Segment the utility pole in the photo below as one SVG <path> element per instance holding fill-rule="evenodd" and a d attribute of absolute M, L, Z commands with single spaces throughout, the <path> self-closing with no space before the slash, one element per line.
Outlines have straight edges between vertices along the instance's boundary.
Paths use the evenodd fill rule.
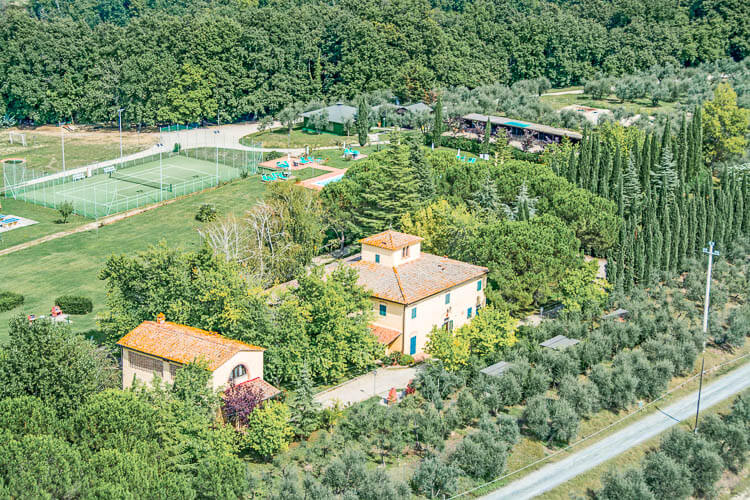
<path fill-rule="evenodd" d="M 216 154 L 216 171 L 217 187 L 219 184 L 219 178 L 218 157 L 218 135 L 220 132 L 219 130 L 215 130 L 214 133 L 215 140 Z"/>
<path fill-rule="evenodd" d="M 163 144 L 160 143 L 156 145 L 158 149 L 159 147 L 160 162 L 159 166 L 160 166 L 159 170 L 160 174 L 160 201 L 163 201 L 163 177 L 162 158 Z"/>
<path fill-rule="evenodd" d="M 64 172 L 66 171 L 65 161 L 64 140 L 63 122 L 59 122 L 61 137 L 62 160 L 63 173 Z"/>
<path fill-rule="evenodd" d="M 703 324 L 703 348 L 698 396 L 694 429 L 694 433 L 697 433 L 698 429 L 698 422 L 700 407 L 700 401 L 702 389 L 702 382 L 704 370 L 705 358 L 706 337 L 707 333 L 710 298 L 710 291 L 712 271 L 712 265 L 713 257 L 720 255 L 718 251 L 714 251 L 714 247 L 715 243 L 712 240 L 709 244 L 709 248 L 704 248 L 703 253 L 708 254 L 708 265 L 705 298 Z"/>
<path fill-rule="evenodd" d="M 120 164 L 122 164 L 123 158 L 123 153 L 122 132 L 122 123 L 121 119 L 124 108 L 121 108 L 117 110 L 118 116 L 119 135 L 120 143 Z"/>

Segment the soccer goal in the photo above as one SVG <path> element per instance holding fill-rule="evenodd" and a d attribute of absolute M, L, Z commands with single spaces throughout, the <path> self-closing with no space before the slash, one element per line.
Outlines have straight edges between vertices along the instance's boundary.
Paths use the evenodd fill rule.
<path fill-rule="evenodd" d="M 15 132 L 11 131 L 9 134 L 9 140 L 10 144 L 20 144 L 25 147 L 27 146 L 26 137 L 26 133 L 19 132 Z"/>

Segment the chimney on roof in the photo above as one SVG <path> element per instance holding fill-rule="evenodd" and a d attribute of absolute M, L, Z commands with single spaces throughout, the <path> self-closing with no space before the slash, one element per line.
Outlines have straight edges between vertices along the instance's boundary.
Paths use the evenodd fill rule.
<path fill-rule="evenodd" d="M 159 324 L 164 324 L 165 322 L 165 316 L 163 313 L 159 313 L 156 318 L 156 322 Z"/>

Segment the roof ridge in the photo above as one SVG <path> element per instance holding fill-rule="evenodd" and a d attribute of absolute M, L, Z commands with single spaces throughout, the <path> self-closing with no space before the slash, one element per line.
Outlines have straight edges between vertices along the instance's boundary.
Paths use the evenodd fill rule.
<path fill-rule="evenodd" d="M 399 289 L 401 294 L 402 300 L 408 303 L 406 295 L 403 288 L 399 274 L 397 268 L 397 266 L 393 266 L 393 271 L 396 278 Z"/>
<path fill-rule="evenodd" d="M 206 330 L 200 328 L 173 322 L 165 321 L 163 324 L 156 321 L 148 321 L 168 333 L 176 333 L 164 328 L 165 325 L 171 325 L 180 328 L 179 334 L 188 335 L 194 338 L 199 339 L 206 340 L 219 345 L 224 345 L 224 343 L 231 343 L 250 350 L 265 350 L 264 348 L 238 340 L 230 338 L 217 332 Z"/>

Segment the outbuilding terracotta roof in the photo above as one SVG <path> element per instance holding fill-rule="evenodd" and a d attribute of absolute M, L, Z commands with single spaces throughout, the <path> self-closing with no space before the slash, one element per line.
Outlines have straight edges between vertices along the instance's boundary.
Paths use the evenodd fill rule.
<path fill-rule="evenodd" d="M 376 325 L 370 324 L 369 327 L 377 339 L 379 343 L 386 345 L 386 346 L 390 344 L 395 340 L 401 335 L 400 331 Z"/>
<path fill-rule="evenodd" d="M 186 364 L 202 358 L 208 362 L 210 371 L 214 371 L 237 353 L 243 351 L 261 351 L 265 349 L 221 336 L 221 335 L 196 328 L 168 322 L 145 321 L 118 341 L 117 345 L 179 363 Z"/>
<path fill-rule="evenodd" d="M 257 377 L 247 381 L 240 384 L 239 385 L 251 387 L 259 391 L 263 400 L 275 397 L 282 392 L 280 390 L 264 380 Z"/>
<path fill-rule="evenodd" d="M 488 272 L 487 268 L 447 258 L 425 253 L 421 253 L 420 257 L 412 261 L 393 267 L 360 260 L 348 264 L 359 272 L 358 284 L 370 290 L 374 297 L 402 304 L 410 304 L 465 282 L 482 276 Z"/>
<path fill-rule="evenodd" d="M 364 238 L 360 240 L 361 243 L 389 250 L 397 250 L 406 246 L 423 241 L 423 238 L 416 236 L 391 230 L 386 230 L 386 231 Z"/>

